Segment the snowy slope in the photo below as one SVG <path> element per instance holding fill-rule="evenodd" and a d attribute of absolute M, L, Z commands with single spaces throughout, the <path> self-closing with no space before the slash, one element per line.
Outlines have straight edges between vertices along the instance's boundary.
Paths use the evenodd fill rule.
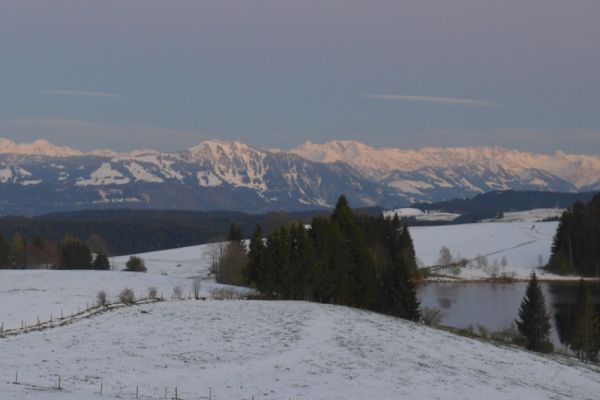
<path fill-rule="evenodd" d="M 31 325 L 38 318 L 44 321 L 62 314 L 67 315 L 84 309 L 95 302 L 97 293 L 101 290 L 106 291 L 110 301 L 114 301 L 123 288 L 131 288 L 139 298 L 147 295 L 149 287 L 156 287 L 166 298 L 171 297 L 174 287 L 179 286 L 187 297 L 192 290 L 193 278 L 201 279 L 202 296 L 209 296 L 213 289 L 226 286 L 214 283 L 208 272 L 210 263 L 209 254 L 210 244 L 191 247 L 150 253 L 139 254 L 144 260 L 148 269 L 147 273 L 124 272 L 125 264 L 129 256 L 117 257 L 110 260 L 114 271 L 65 271 L 43 270 L 0 270 L 0 304 L 11 304 L 1 310 L 0 319 L 6 329 L 19 327 L 22 320 Z M 245 293 L 246 289 L 235 289 Z"/>
<path fill-rule="evenodd" d="M 547 262 L 550 255 L 552 240 L 559 222 L 538 222 L 534 223 L 514 222 L 490 222 L 484 223 L 410 228 L 417 256 L 426 266 L 436 265 L 441 247 L 445 246 L 449 248 L 453 256 L 472 259 L 480 255 L 486 255 L 489 264 L 501 263 L 502 257 L 506 258 L 507 264 L 506 268 L 500 268 L 499 273 L 515 274 L 516 277 L 526 279 L 539 264 L 538 258 L 542 256 L 543 261 Z M 478 268 L 470 267 L 463 270 L 460 277 L 467 279 L 490 277 L 490 273 Z M 565 278 L 538 270 L 539 278 L 548 279 L 566 279 Z"/>
<path fill-rule="evenodd" d="M 54 392 L 52 398 L 67 399 L 76 394 L 91 395 L 103 384 L 104 398 L 134 398 L 137 385 L 143 398 L 162 399 L 166 387 L 172 397 L 175 386 L 183 399 L 205 399 L 210 387 L 214 399 L 289 399 L 333 400 L 340 399 L 480 399 L 483 392 L 488 399 L 595 399 L 600 389 L 600 375 L 596 369 L 563 358 L 539 356 L 519 349 L 497 346 L 453 335 L 394 318 L 349 308 L 299 302 L 213 301 L 186 301 L 161 303 L 118 310 L 71 326 L 2 340 L 3 356 L 0 360 L 0 375 L 9 377 L 18 371 L 21 383 L 52 387 L 60 373 L 64 392 Z M 0 396 L 4 399 L 44 399 L 44 392 L 27 390 L 27 385 L 13 385 L 4 380 L 0 384 Z"/>

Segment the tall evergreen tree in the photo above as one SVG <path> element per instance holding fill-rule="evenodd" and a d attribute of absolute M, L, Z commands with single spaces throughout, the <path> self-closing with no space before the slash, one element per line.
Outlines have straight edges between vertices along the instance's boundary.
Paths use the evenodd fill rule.
<path fill-rule="evenodd" d="M 574 310 L 572 326 L 569 335 L 569 343 L 571 347 L 582 361 L 597 361 L 600 348 L 600 326 L 598 316 L 594 307 L 591 296 L 588 282 L 580 279 Z"/>
<path fill-rule="evenodd" d="M 261 226 L 257 224 L 250 240 L 249 246 L 248 263 L 246 267 L 243 271 L 244 281 L 250 286 L 256 288 L 261 291 L 263 287 L 261 279 L 263 274 L 262 270 L 265 264 L 266 250 Z"/>
<path fill-rule="evenodd" d="M 77 239 L 70 238 L 66 238 L 60 247 L 60 269 L 89 269 L 92 264 L 92 258 L 90 248 Z"/>
<path fill-rule="evenodd" d="M 240 226 L 238 224 L 232 223 L 231 224 L 229 230 L 228 237 L 228 241 L 233 242 L 241 242 L 243 239 Z"/>
<path fill-rule="evenodd" d="M 546 309 L 544 296 L 540 287 L 535 273 L 532 274 L 519 310 L 519 319 L 515 321 L 520 332 L 527 340 L 527 349 L 539 352 L 549 352 L 554 348 L 549 340 L 549 335 L 551 327 L 550 322 L 550 316 Z"/>
<path fill-rule="evenodd" d="M 0 268 L 6 268 L 8 265 L 8 247 L 6 243 L 5 242 L 4 237 L 1 233 L 0 236 Z"/>

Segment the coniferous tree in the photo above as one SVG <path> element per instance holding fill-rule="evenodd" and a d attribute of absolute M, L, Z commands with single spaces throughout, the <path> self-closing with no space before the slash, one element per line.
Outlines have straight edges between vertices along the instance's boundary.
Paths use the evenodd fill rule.
<path fill-rule="evenodd" d="M 586 281 L 581 280 L 579 284 L 574 311 L 573 320 L 569 335 L 569 343 L 571 347 L 582 361 L 597 361 L 600 348 L 600 326 L 598 317 L 591 297 L 589 285 Z"/>
<path fill-rule="evenodd" d="M 6 268 L 8 265 L 8 247 L 6 243 L 2 234 L 0 234 L 0 268 Z"/>
<path fill-rule="evenodd" d="M 260 225 L 257 225 L 250 240 L 249 246 L 248 263 L 243 272 L 244 279 L 247 285 L 257 288 L 260 292 L 264 288 L 261 279 L 263 274 L 262 269 L 265 263 L 266 249 L 262 232 Z"/>
<path fill-rule="evenodd" d="M 96 269 L 101 270 L 110 270 L 110 263 L 108 258 L 105 254 L 101 253 L 98 253 L 93 263 L 93 267 Z"/>
<path fill-rule="evenodd" d="M 18 269 L 22 269 L 27 267 L 27 254 L 26 249 L 27 245 L 24 239 L 21 235 L 17 233 L 12 238 L 9 247 L 8 256 L 8 260 L 12 267 Z"/>
<path fill-rule="evenodd" d="M 546 311 L 545 300 L 543 294 L 535 273 L 532 274 L 519 310 L 519 318 L 516 322 L 519 331 L 527 340 L 527 349 L 539 352 L 549 352 L 554 348 L 549 340 L 549 335 L 551 327 L 550 322 L 550 314 Z"/>
<path fill-rule="evenodd" d="M 345 196 L 340 196 L 331 218 L 334 223 L 338 226 L 345 237 L 349 247 L 351 262 L 348 268 L 348 292 L 349 296 L 348 300 L 345 304 L 362 308 L 372 308 L 376 303 L 376 280 L 374 263 L 371 255 L 368 250 L 366 242 L 353 213 L 349 206 Z"/>
<path fill-rule="evenodd" d="M 302 224 L 294 224 L 275 230 L 264 241 L 258 227 L 250 242 L 250 252 L 244 273 L 245 281 L 250 284 L 254 283 L 257 290 L 267 297 L 282 299 L 302 299 L 364 308 L 414 320 L 419 319 L 419 308 L 414 281 L 416 274 L 416 264 L 413 244 L 407 226 L 402 226 L 398 218 L 391 219 L 380 216 L 358 216 L 351 210 L 345 197 L 341 196 L 330 218 L 314 217 L 308 230 Z"/>
<path fill-rule="evenodd" d="M 66 238 L 60 247 L 60 269 L 89 269 L 92 264 L 92 258 L 90 248 L 77 239 L 71 238 Z"/>
<path fill-rule="evenodd" d="M 232 223 L 230 226 L 228 236 L 228 241 L 233 242 L 240 242 L 244 239 L 243 238 L 240 227 L 238 224 Z"/>

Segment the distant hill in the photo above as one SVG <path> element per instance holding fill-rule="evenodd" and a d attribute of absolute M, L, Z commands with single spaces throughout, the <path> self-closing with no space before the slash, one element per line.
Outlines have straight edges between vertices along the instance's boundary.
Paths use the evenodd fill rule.
<path fill-rule="evenodd" d="M 484 219 L 500 217 L 505 212 L 530 210 L 544 208 L 556 208 L 565 209 L 573 206 L 576 201 L 588 201 L 594 196 L 595 192 L 568 193 L 536 191 L 498 191 L 481 194 L 471 198 L 466 198 L 434 203 L 416 203 L 412 207 L 425 211 L 439 211 L 457 214 L 461 214 L 453 223 L 477 222 Z"/>

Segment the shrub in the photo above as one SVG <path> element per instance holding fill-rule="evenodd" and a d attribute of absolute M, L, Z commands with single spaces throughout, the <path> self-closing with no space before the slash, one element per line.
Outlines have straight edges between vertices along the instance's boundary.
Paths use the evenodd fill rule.
<path fill-rule="evenodd" d="M 430 326 L 434 326 L 439 325 L 439 324 L 441 320 L 441 311 L 438 309 L 425 307 L 421 309 L 421 319 L 424 324 Z"/>
<path fill-rule="evenodd" d="M 149 287 L 148 290 L 148 298 L 153 301 L 158 299 L 158 289 L 155 287 Z"/>
<path fill-rule="evenodd" d="M 93 266 L 95 269 L 104 270 L 110 270 L 110 263 L 107 256 L 103 253 L 99 253 L 96 257 L 94 261 Z"/>
<path fill-rule="evenodd" d="M 96 297 L 97 297 L 98 305 L 102 307 L 105 307 L 108 303 L 107 297 L 107 293 L 103 290 L 102 290 L 100 291 L 99 291 Z"/>
<path fill-rule="evenodd" d="M 119 295 L 119 301 L 124 304 L 127 305 L 131 305 L 135 303 L 135 296 L 133 290 L 128 288 L 124 288 Z"/>
<path fill-rule="evenodd" d="M 131 256 L 129 260 L 127 261 L 126 266 L 126 271 L 137 272 L 146 272 L 147 270 L 144 260 L 139 257 L 135 256 Z"/>
<path fill-rule="evenodd" d="M 222 288 L 216 288 L 211 291 L 211 296 L 213 299 L 220 300 L 230 300 L 237 299 L 241 298 L 241 296 L 235 289 L 231 288 L 224 287 Z"/>
<path fill-rule="evenodd" d="M 175 286 L 173 289 L 173 298 L 177 300 L 182 300 L 183 298 L 183 291 L 181 287 L 179 286 Z"/>
<path fill-rule="evenodd" d="M 200 299 L 201 287 L 201 282 L 199 278 L 195 278 L 193 281 L 193 295 L 195 300 L 199 300 Z"/>

